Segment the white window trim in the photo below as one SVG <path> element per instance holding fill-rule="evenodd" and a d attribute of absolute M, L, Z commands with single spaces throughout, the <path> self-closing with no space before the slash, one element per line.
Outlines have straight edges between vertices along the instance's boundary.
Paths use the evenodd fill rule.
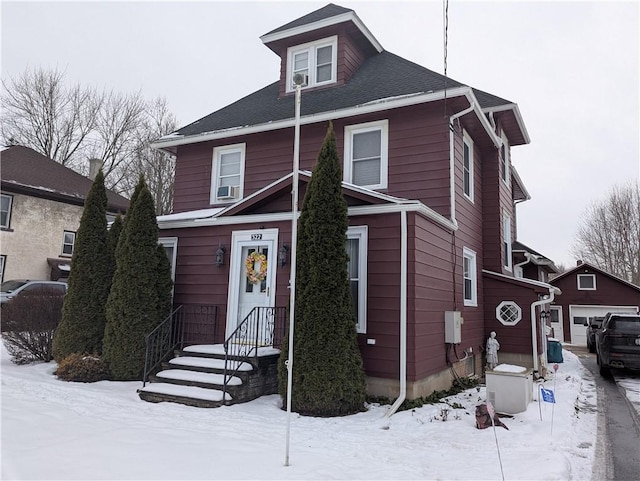
<path fill-rule="evenodd" d="M 219 204 L 227 204 L 236 202 L 243 198 L 244 179 L 245 167 L 246 143 L 235 144 L 215 147 L 213 151 L 211 180 L 210 201 L 210 205 Z M 226 153 L 232 153 L 234 152 L 240 152 L 241 156 L 240 165 L 240 176 L 238 197 L 233 199 L 220 199 L 217 197 L 219 174 L 219 163 L 220 155 Z"/>
<path fill-rule="evenodd" d="M 0 256 L 0 282 L 3 282 L 4 280 L 4 273 L 6 265 L 6 260 L 7 256 L 3 254 L 1 255 Z"/>
<path fill-rule="evenodd" d="M 64 257 L 72 257 L 73 254 L 75 249 L 75 243 L 77 235 L 77 233 L 73 231 L 65 230 L 63 232 L 63 238 L 61 250 L 61 256 Z M 73 242 L 70 244 L 66 243 L 65 240 L 67 234 L 72 234 L 73 236 Z M 71 253 L 65 253 L 64 250 L 65 245 L 71 245 Z"/>
<path fill-rule="evenodd" d="M 500 164 L 500 175 L 501 179 L 505 185 L 510 186 L 510 157 L 509 142 L 503 131 L 501 137 L 504 146 L 504 150 L 505 176 L 503 179 L 502 174 L 502 167 Z"/>
<path fill-rule="evenodd" d="M 512 271 L 512 243 L 511 220 L 511 216 L 507 212 L 503 212 L 502 222 L 503 238 L 503 246 L 506 251 L 503 260 L 503 265 L 504 269 L 508 271 Z M 505 264 L 505 258 L 507 262 Z"/>
<path fill-rule="evenodd" d="M 462 191 L 465 198 L 474 204 L 474 144 L 472 139 L 466 131 L 467 130 L 463 130 L 463 139 L 462 162 Z M 470 157 L 469 168 L 469 191 L 468 195 L 465 191 L 464 176 L 464 145 L 466 144 L 469 150 Z"/>
<path fill-rule="evenodd" d="M 597 290 L 596 282 L 596 278 L 595 274 L 578 274 L 577 277 L 577 289 L 580 290 Z M 590 288 L 581 287 L 580 283 L 580 279 L 584 277 L 589 277 L 593 278 L 593 286 L 594 287 Z"/>
<path fill-rule="evenodd" d="M 306 51 L 308 52 L 308 79 L 307 83 L 303 88 L 307 88 L 325 85 L 337 82 L 337 60 L 338 36 L 333 36 L 288 48 L 287 51 L 286 91 L 287 92 L 294 92 L 292 77 L 293 79 L 293 61 L 294 55 Z M 316 82 L 316 76 L 317 60 L 316 53 L 318 49 L 327 46 L 332 46 L 332 64 L 331 77 L 328 81 Z"/>
<path fill-rule="evenodd" d="M 158 243 L 164 247 L 173 247 L 172 253 L 171 266 L 172 273 L 171 271 L 171 279 L 175 284 L 175 276 L 177 255 L 178 239 L 177 237 L 162 237 L 158 239 Z"/>
<path fill-rule="evenodd" d="M 495 313 L 496 311 L 496 319 L 504 325 L 507 326 L 514 326 L 519 323 L 522 318 L 522 310 L 518 304 L 514 301 L 501 301 L 496 308 Z M 508 322 L 501 317 L 501 311 L 504 306 L 514 307 L 517 314 L 516 319 L 512 322 Z"/>
<path fill-rule="evenodd" d="M 477 284 L 477 253 L 463 246 L 463 263 L 462 267 L 463 279 L 463 290 L 464 306 L 477 307 L 477 291 L 478 293 Z M 470 279 L 471 279 L 471 299 L 466 299 L 465 296 L 464 285 L 465 287 L 464 266 L 464 258 L 471 260 L 470 264 L 472 268 Z"/>
<path fill-rule="evenodd" d="M 367 322 L 367 263 L 368 241 L 368 226 L 349 226 L 347 233 L 347 239 L 358 239 L 359 243 L 359 256 L 358 263 L 359 269 L 358 276 L 359 280 L 358 287 L 358 308 L 357 333 L 366 333 Z"/>
<path fill-rule="evenodd" d="M 13 203 L 13 196 L 8 194 L 1 194 L 1 198 L 5 198 L 5 197 L 9 199 L 9 203 L 7 211 L 6 225 L 4 224 L 0 225 L 0 228 L 5 229 L 9 229 L 11 224 L 11 219 Z"/>
<path fill-rule="evenodd" d="M 352 157 L 352 139 L 354 134 L 377 130 L 381 130 L 381 140 L 380 181 L 378 184 L 359 186 L 371 189 L 386 189 L 388 186 L 388 119 L 349 126 L 345 126 L 344 147 L 344 164 L 343 175 L 344 181 L 353 184 L 352 175 L 353 166 Z"/>

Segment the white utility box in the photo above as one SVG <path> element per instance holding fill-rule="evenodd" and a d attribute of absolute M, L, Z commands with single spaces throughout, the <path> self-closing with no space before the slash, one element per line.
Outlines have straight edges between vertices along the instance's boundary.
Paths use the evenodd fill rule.
<path fill-rule="evenodd" d="M 525 411 L 532 400 L 533 384 L 533 371 L 524 367 L 506 364 L 500 364 L 493 369 L 485 371 L 486 385 L 486 393 L 487 401 L 492 403 L 496 412 L 509 414 L 513 414 Z"/>
<path fill-rule="evenodd" d="M 460 311 L 445 311 L 445 343 L 457 344 L 461 343 L 461 326 L 464 321 Z"/>

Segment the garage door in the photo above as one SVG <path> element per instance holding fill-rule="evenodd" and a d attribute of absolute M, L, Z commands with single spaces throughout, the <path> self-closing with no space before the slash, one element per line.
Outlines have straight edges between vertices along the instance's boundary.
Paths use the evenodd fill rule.
<path fill-rule="evenodd" d="M 587 326 L 588 321 L 594 317 L 602 317 L 611 311 L 622 312 L 627 312 L 634 313 L 638 311 L 638 306 L 591 306 L 569 305 L 569 315 L 571 335 L 571 344 L 581 346 L 586 346 L 587 342 L 586 338 Z"/>

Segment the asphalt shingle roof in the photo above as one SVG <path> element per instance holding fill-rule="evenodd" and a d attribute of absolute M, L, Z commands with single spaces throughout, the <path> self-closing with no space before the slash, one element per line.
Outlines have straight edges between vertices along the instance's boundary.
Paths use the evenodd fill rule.
<path fill-rule="evenodd" d="M 345 85 L 303 92 L 304 100 L 301 107 L 301 115 L 309 115 L 349 108 L 383 99 L 412 94 L 435 92 L 450 88 L 460 87 L 466 85 L 430 70 L 387 51 L 368 58 Z M 202 133 L 279 121 L 292 118 L 294 96 L 278 97 L 279 82 L 275 82 L 199 120 L 180 129 L 176 133 L 183 136 L 197 135 Z M 510 102 L 480 91 L 474 91 L 482 94 L 482 100 L 478 98 L 482 107 L 506 104 Z"/>
<path fill-rule="evenodd" d="M 21 146 L 12 146 L 0 152 L 0 174 L 3 188 L 8 190 L 12 187 L 26 189 L 60 197 L 73 201 L 84 201 L 92 185 L 92 180 L 27 147 Z M 125 198 L 107 189 L 107 196 L 110 212 L 125 212 L 130 202 Z"/>
<path fill-rule="evenodd" d="M 265 34 L 265 36 L 316 22 L 340 15 L 349 12 L 353 12 L 353 10 L 333 4 L 328 4 L 328 5 L 275 29 Z"/>

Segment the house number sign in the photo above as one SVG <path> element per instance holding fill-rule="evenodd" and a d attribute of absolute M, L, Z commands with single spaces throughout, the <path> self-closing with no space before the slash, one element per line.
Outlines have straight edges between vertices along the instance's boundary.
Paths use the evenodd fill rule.
<path fill-rule="evenodd" d="M 262 240 L 262 234 L 258 233 L 259 234 L 251 234 L 251 240 Z"/>

